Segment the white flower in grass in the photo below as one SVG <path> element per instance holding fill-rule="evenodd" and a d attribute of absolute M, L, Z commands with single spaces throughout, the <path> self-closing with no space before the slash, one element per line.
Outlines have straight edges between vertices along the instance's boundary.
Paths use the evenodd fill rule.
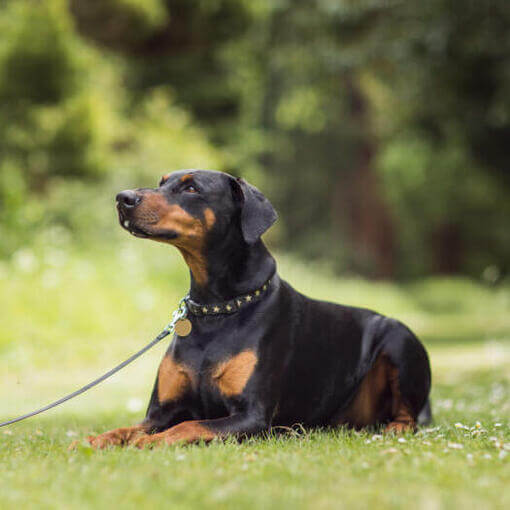
<path fill-rule="evenodd" d="M 459 450 L 464 448 L 463 444 L 450 442 L 448 444 L 448 448 L 455 449 Z"/>
<path fill-rule="evenodd" d="M 504 450 L 501 450 L 498 455 L 499 460 L 500 459 L 504 459 L 508 454 L 508 452 Z"/>
<path fill-rule="evenodd" d="M 78 435 L 76 431 L 70 430 L 69 429 L 66 433 L 66 436 L 69 437 L 74 437 Z"/>
<path fill-rule="evenodd" d="M 407 443 L 407 440 L 406 439 L 401 437 L 402 438 L 398 438 L 398 442 L 401 443 Z"/>

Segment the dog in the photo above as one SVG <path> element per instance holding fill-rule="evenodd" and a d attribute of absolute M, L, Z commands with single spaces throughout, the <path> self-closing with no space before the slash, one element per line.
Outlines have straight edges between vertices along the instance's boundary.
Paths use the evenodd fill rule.
<path fill-rule="evenodd" d="M 187 321 L 181 332 L 177 331 L 160 365 L 145 419 L 139 425 L 113 430 L 87 439 L 94 448 L 103 448 L 112 445 L 132 445 L 139 447 L 213 440 L 217 438 L 254 436 L 276 427 L 288 427 L 298 423 L 306 427 L 354 427 L 385 426 L 385 431 L 397 433 L 413 430 L 431 419 L 429 399 L 431 376 L 428 355 L 417 337 L 402 323 L 369 310 L 310 299 L 295 290 L 277 274 L 275 261 L 261 239 L 278 217 L 268 199 L 256 188 L 243 180 L 222 172 L 199 170 L 185 170 L 164 175 L 156 189 L 123 190 L 116 198 L 120 225 L 132 235 L 173 245 L 181 252 L 190 271 L 190 290 L 186 299 Z"/>

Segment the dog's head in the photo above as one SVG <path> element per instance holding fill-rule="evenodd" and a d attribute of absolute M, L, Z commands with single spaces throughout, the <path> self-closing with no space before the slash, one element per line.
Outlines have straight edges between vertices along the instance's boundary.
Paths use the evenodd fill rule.
<path fill-rule="evenodd" d="M 239 235 L 239 239 L 248 245 L 256 243 L 264 232 L 273 224 L 277 217 L 275 210 L 267 199 L 258 189 L 244 181 L 222 172 L 199 170 L 184 170 L 171 173 L 162 177 L 158 187 L 154 189 L 147 188 L 121 191 L 116 198 L 120 224 L 133 235 L 175 245 L 185 253 L 202 252 L 208 242 L 232 234 L 234 229 Z"/>

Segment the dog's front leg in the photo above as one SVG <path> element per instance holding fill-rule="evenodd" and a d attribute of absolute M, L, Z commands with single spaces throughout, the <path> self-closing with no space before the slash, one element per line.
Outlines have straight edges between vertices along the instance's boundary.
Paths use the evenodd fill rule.
<path fill-rule="evenodd" d="M 96 436 L 88 436 L 87 441 L 95 448 L 103 449 L 108 446 L 119 446 L 131 444 L 135 440 L 146 435 L 146 428 L 141 424 L 130 427 L 118 428 Z"/>
<path fill-rule="evenodd" d="M 134 440 L 132 444 L 140 448 L 165 444 L 169 445 L 177 443 L 190 443 L 202 440 L 207 442 L 216 438 L 225 438 L 231 436 L 237 437 L 241 436 L 257 434 L 269 428 L 269 424 L 265 419 L 254 413 L 245 412 L 218 419 L 185 421 L 166 430 L 160 433 L 149 435 L 144 435 Z"/>

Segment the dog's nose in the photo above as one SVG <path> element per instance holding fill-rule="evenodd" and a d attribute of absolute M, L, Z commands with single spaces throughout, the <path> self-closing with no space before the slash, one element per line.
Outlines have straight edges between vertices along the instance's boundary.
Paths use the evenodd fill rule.
<path fill-rule="evenodd" d="M 121 205 L 127 208 L 130 208 L 135 206 L 139 203 L 140 199 L 134 191 L 130 190 L 126 190 L 117 194 L 116 201 Z"/>

